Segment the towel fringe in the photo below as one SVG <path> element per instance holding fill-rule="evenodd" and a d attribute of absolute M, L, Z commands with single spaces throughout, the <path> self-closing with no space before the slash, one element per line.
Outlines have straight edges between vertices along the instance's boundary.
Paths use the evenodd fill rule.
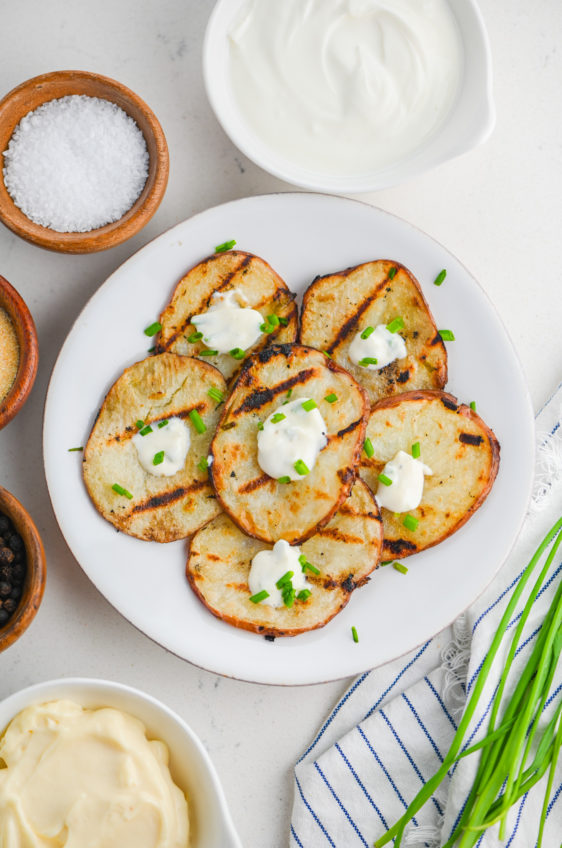
<path fill-rule="evenodd" d="M 553 432 L 537 432 L 537 451 L 535 480 L 529 510 L 529 515 L 534 515 L 542 510 L 552 490 L 562 479 L 562 426 L 556 426 Z M 562 404 L 557 420 L 562 421 Z"/>
<path fill-rule="evenodd" d="M 466 683 L 470 656 L 471 634 L 466 615 L 462 613 L 453 625 L 453 638 L 443 650 L 441 656 L 442 661 L 441 668 L 444 674 L 443 699 L 452 715 L 456 718 L 462 714 L 466 699 Z"/>
<path fill-rule="evenodd" d="M 439 848 L 441 841 L 441 827 L 437 825 L 426 825 L 418 826 L 410 825 L 406 830 L 404 836 L 404 845 L 408 848 Z"/>

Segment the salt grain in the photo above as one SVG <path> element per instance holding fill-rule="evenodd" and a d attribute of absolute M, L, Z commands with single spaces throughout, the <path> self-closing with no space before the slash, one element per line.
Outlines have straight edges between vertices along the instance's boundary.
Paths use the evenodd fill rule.
<path fill-rule="evenodd" d="M 129 210 L 141 193 L 148 175 L 149 155 L 144 137 L 136 122 L 114 103 L 99 98 L 82 95 L 72 95 L 47 102 L 25 116 L 17 126 L 4 153 L 4 183 L 14 202 L 33 222 L 59 232 L 86 232 L 118 220 Z"/>

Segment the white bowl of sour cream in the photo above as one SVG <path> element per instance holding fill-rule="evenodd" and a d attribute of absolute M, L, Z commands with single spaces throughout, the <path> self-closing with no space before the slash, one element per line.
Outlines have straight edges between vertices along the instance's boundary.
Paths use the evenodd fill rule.
<path fill-rule="evenodd" d="M 70 839 L 72 829 L 80 844 L 82 831 L 91 837 L 94 826 L 103 828 L 103 845 L 120 847 L 165 844 L 169 848 L 241 848 L 215 770 L 200 740 L 183 720 L 155 698 L 131 687 L 105 680 L 70 678 L 43 682 L 20 691 L 0 702 L 0 738 L 12 776 L 0 768 L 0 820 L 3 790 L 9 792 L 9 825 L 15 828 L 18 817 L 31 813 L 31 830 L 26 830 L 30 845 L 43 846 L 47 830 L 58 827 L 57 820 L 64 816 Z M 189 841 L 185 842 L 185 805 L 185 793 L 189 820 Z M 131 799 L 138 789 L 142 796 L 141 813 Z M 104 792 L 111 794 L 111 811 L 105 802 Z M 36 841 L 31 838 L 36 824 L 40 831 Z"/>
<path fill-rule="evenodd" d="M 378 190 L 403 181 L 475 147 L 489 136 L 495 123 L 490 46 L 476 0 L 252 0 L 219 0 L 208 22 L 203 51 L 203 69 L 208 98 L 222 127 L 241 151 L 265 170 L 294 184 L 316 190 L 351 193 Z"/>

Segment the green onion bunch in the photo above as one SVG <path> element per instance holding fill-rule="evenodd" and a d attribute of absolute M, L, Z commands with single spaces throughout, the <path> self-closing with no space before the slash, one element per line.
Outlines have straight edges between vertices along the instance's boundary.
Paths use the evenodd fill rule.
<path fill-rule="evenodd" d="M 537 848 L 541 848 L 544 828 L 558 756 L 562 742 L 562 696 L 558 697 L 552 717 L 543 727 L 538 726 L 550 695 L 562 647 L 562 579 L 558 585 L 557 590 L 537 636 L 535 645 L 509 699 L 503 696 L 525 625 L 562 541 L 562 517 L 547 534 L 519 579 L 516 585 L 477 677 L 456 734 L 439 770 L 426 783 L 410 804 L 404 814 L 374 845 L 381 848 L 393 839 L 395 848 L 399 848 L 406 826 L 433 794 L 456 761 L 480 751 L 480 759 L 475 779 L 462 814 L 454 831 L 441 848 L 472 848 L 487 828 L 499 823 L 499 841 L 506 839 L 506 823 L 509 809 L 548 772 L 545 795 L 537 832 Z M 493 701 L 486 736 L 479 742 L 461 752 L 462 745 L 497 653 L 525 587 L 552 541 L 552 547 L 527 599 L 514 631 L 505 663 Z"/>

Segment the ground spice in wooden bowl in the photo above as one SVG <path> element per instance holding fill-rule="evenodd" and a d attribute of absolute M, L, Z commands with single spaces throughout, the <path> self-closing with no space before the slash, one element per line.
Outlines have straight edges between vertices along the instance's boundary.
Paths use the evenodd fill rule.
<path fill-rule="evenodd" d="M 15 328 L 6 310 L 0 307 L 0 402 L 4 399 L 11 389 L 15 380 L 19 366 L 20 356 L 20 352 L 19 345 Z"/>

